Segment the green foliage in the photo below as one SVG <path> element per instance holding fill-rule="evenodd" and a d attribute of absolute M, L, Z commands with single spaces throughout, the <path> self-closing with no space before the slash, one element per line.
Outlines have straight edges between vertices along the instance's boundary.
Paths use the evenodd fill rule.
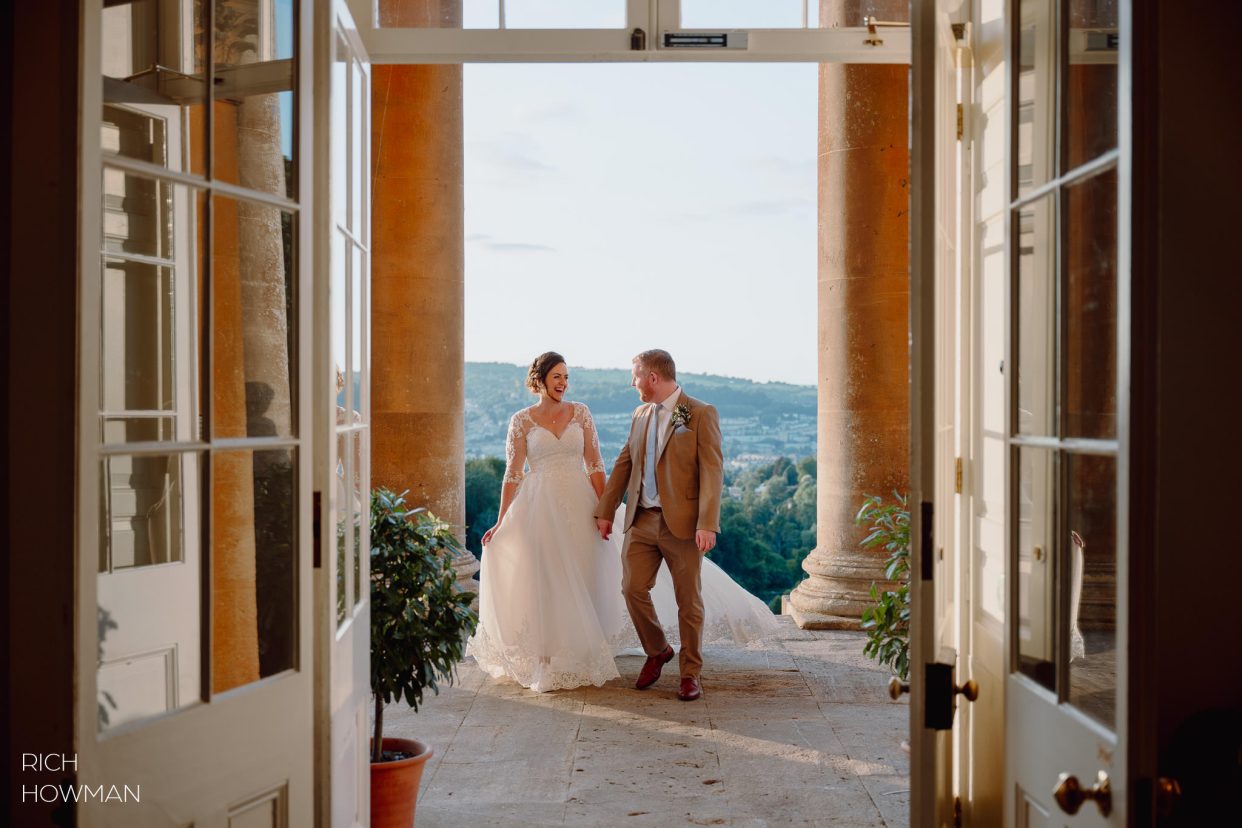
<path fill-rule="evenodd" d="M 891 668 L 903 680 L 908 679 L 909 663 L 910 597 L 909 588 L 910 556 L 910 519 L 907 498 L 894 491 L 895 503 L 886 504 L 880 496 L 868 495 L 854 520 L 859 525 L 869 525 L 868 535 L 859 543 L 865 549 L 883 548 L 887 553 L 885 577 L 897 584 L 896 590 L 881 592 L 874 581 L 869 592 L 874 603 L 862 613 L 862 627 L 869 635 L 863 651 L 865 655 Z"/>
<path fill-rule="evenodd" d="M 781 457 L 772 463 L 726 472 L 725 493 L 722 500 L 721 529 L 717 547 L 708 555 L 743 587 L 778 611 L 781 595 L 788 592 L 804 576 L 800 565 L 816 543 L 816 500 L 815 459 L 808 457 L 797 463 Z"/>
<path fill-rule="evenodd" d="M 466 547 L 477 556 L 481 555 L 481 537 L 497 520 L 501 490 L 505 465 L 502 459 L 495 457 L 468 459 L 465 470 Z"/>
<path fill-rule="evenodd" d="M 373 761 L 377 761 L 382 732 L 382 704 L 403 698 L 416 712 L 427 688 L 438 694 L 440 680 L 452 684 L 456 664 L 463 658 L 466 638 L 472 633 L 478 618 L 470 606 L 476 594 L 457 591 L 451 558 L 458 545 L 449 525 L 423 509 L 407 509 L 402 495 L 379 487 L 371 495 L 371 689 L 377 700 Z"/>

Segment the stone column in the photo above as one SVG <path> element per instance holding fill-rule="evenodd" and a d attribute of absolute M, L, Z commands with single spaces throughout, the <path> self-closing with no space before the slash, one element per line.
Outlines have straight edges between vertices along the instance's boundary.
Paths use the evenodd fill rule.
<path fill-rule="evenodd" d="M 818 327 L 819 349 L 817 483 L 817 544 L 802 565 L 809 576 L 790 594 L 790 612 L 803 628 L 857 628 L 873 581 L 884 585 L 884 552 L 860 549 L 864 532 L 853 520 L 866 495 L 877 494 L 891 501 L 893 491 L 908 491 L 909 409 L 908 405 L 909 177 L 908 66 L 824 64 L 820 66 Z M 820 10 L 826 26 L 861 26 L 864 13 L 886 20 L 908 20 L 908 4 L 891 0 L 822 0 Z"/>
<path fill-rule="evenodd" d="M 463 583 L 479 568 L 476 559 L 464 550 L 464 234 L 462 70 L 460 66 L 378 65 L 373 68 L 372 115 L 372 440 L 372 483 L 399 491 L 409 489 L 408 502 L 426 508 L 455 526 L 463 551 L 454 564 Z M 380 24 L 395 27 L 460 27 L 461 0 L 380 0 Z"/>

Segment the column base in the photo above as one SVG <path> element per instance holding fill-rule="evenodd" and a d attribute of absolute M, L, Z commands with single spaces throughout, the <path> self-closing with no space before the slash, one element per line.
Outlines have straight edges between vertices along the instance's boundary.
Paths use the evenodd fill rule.
<path fill-rule="evenodd" d="M 479 584 L 472 576 L 480 570 L 480 563 L 469 550 L 462 548 L 453 554 L 451 563 L 455 573 L 455 582 L 458 590 L 462 592 L 468 591 L 475 593 L 475 598 L 471 605 L 473 609 L 478 610 L 478 600 Z"/>
<path fill-rule="evenodd" d="M 861 619 L 810 612 L 803 612 L 790 605 L 787 614 L 791 616 L 800 629 L 817 630 L 838 630 L 861 631 Z"/>

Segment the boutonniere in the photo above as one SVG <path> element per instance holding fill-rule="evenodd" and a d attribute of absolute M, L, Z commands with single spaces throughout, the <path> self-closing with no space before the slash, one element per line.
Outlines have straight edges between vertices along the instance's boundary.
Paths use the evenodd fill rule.
<path fill-rule="evenodd" d="M 673 410 L 671 418 L 671 425 L 673 429 L 687 426 L 690 420 L 691 414 L 689 407 L 684 403 L 678 403 Z"/>

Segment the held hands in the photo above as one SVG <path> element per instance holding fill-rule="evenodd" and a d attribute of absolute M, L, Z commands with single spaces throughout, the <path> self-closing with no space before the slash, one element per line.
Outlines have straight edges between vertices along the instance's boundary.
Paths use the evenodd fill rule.
<path fill-rule="evenodd" d="M 608 540 L 612 531 L 613 523 L 612 521 L 604 518 L 596 518 L 597 528 L 603 540 Z"/>
<path fill-rule="evenodd" d="M 706 553 L 713 549 L 716 543 L 716 533 L 708 530 L 697 530 L 695 534 L 695 540 L 696 546 L 701 553 Z"/>

